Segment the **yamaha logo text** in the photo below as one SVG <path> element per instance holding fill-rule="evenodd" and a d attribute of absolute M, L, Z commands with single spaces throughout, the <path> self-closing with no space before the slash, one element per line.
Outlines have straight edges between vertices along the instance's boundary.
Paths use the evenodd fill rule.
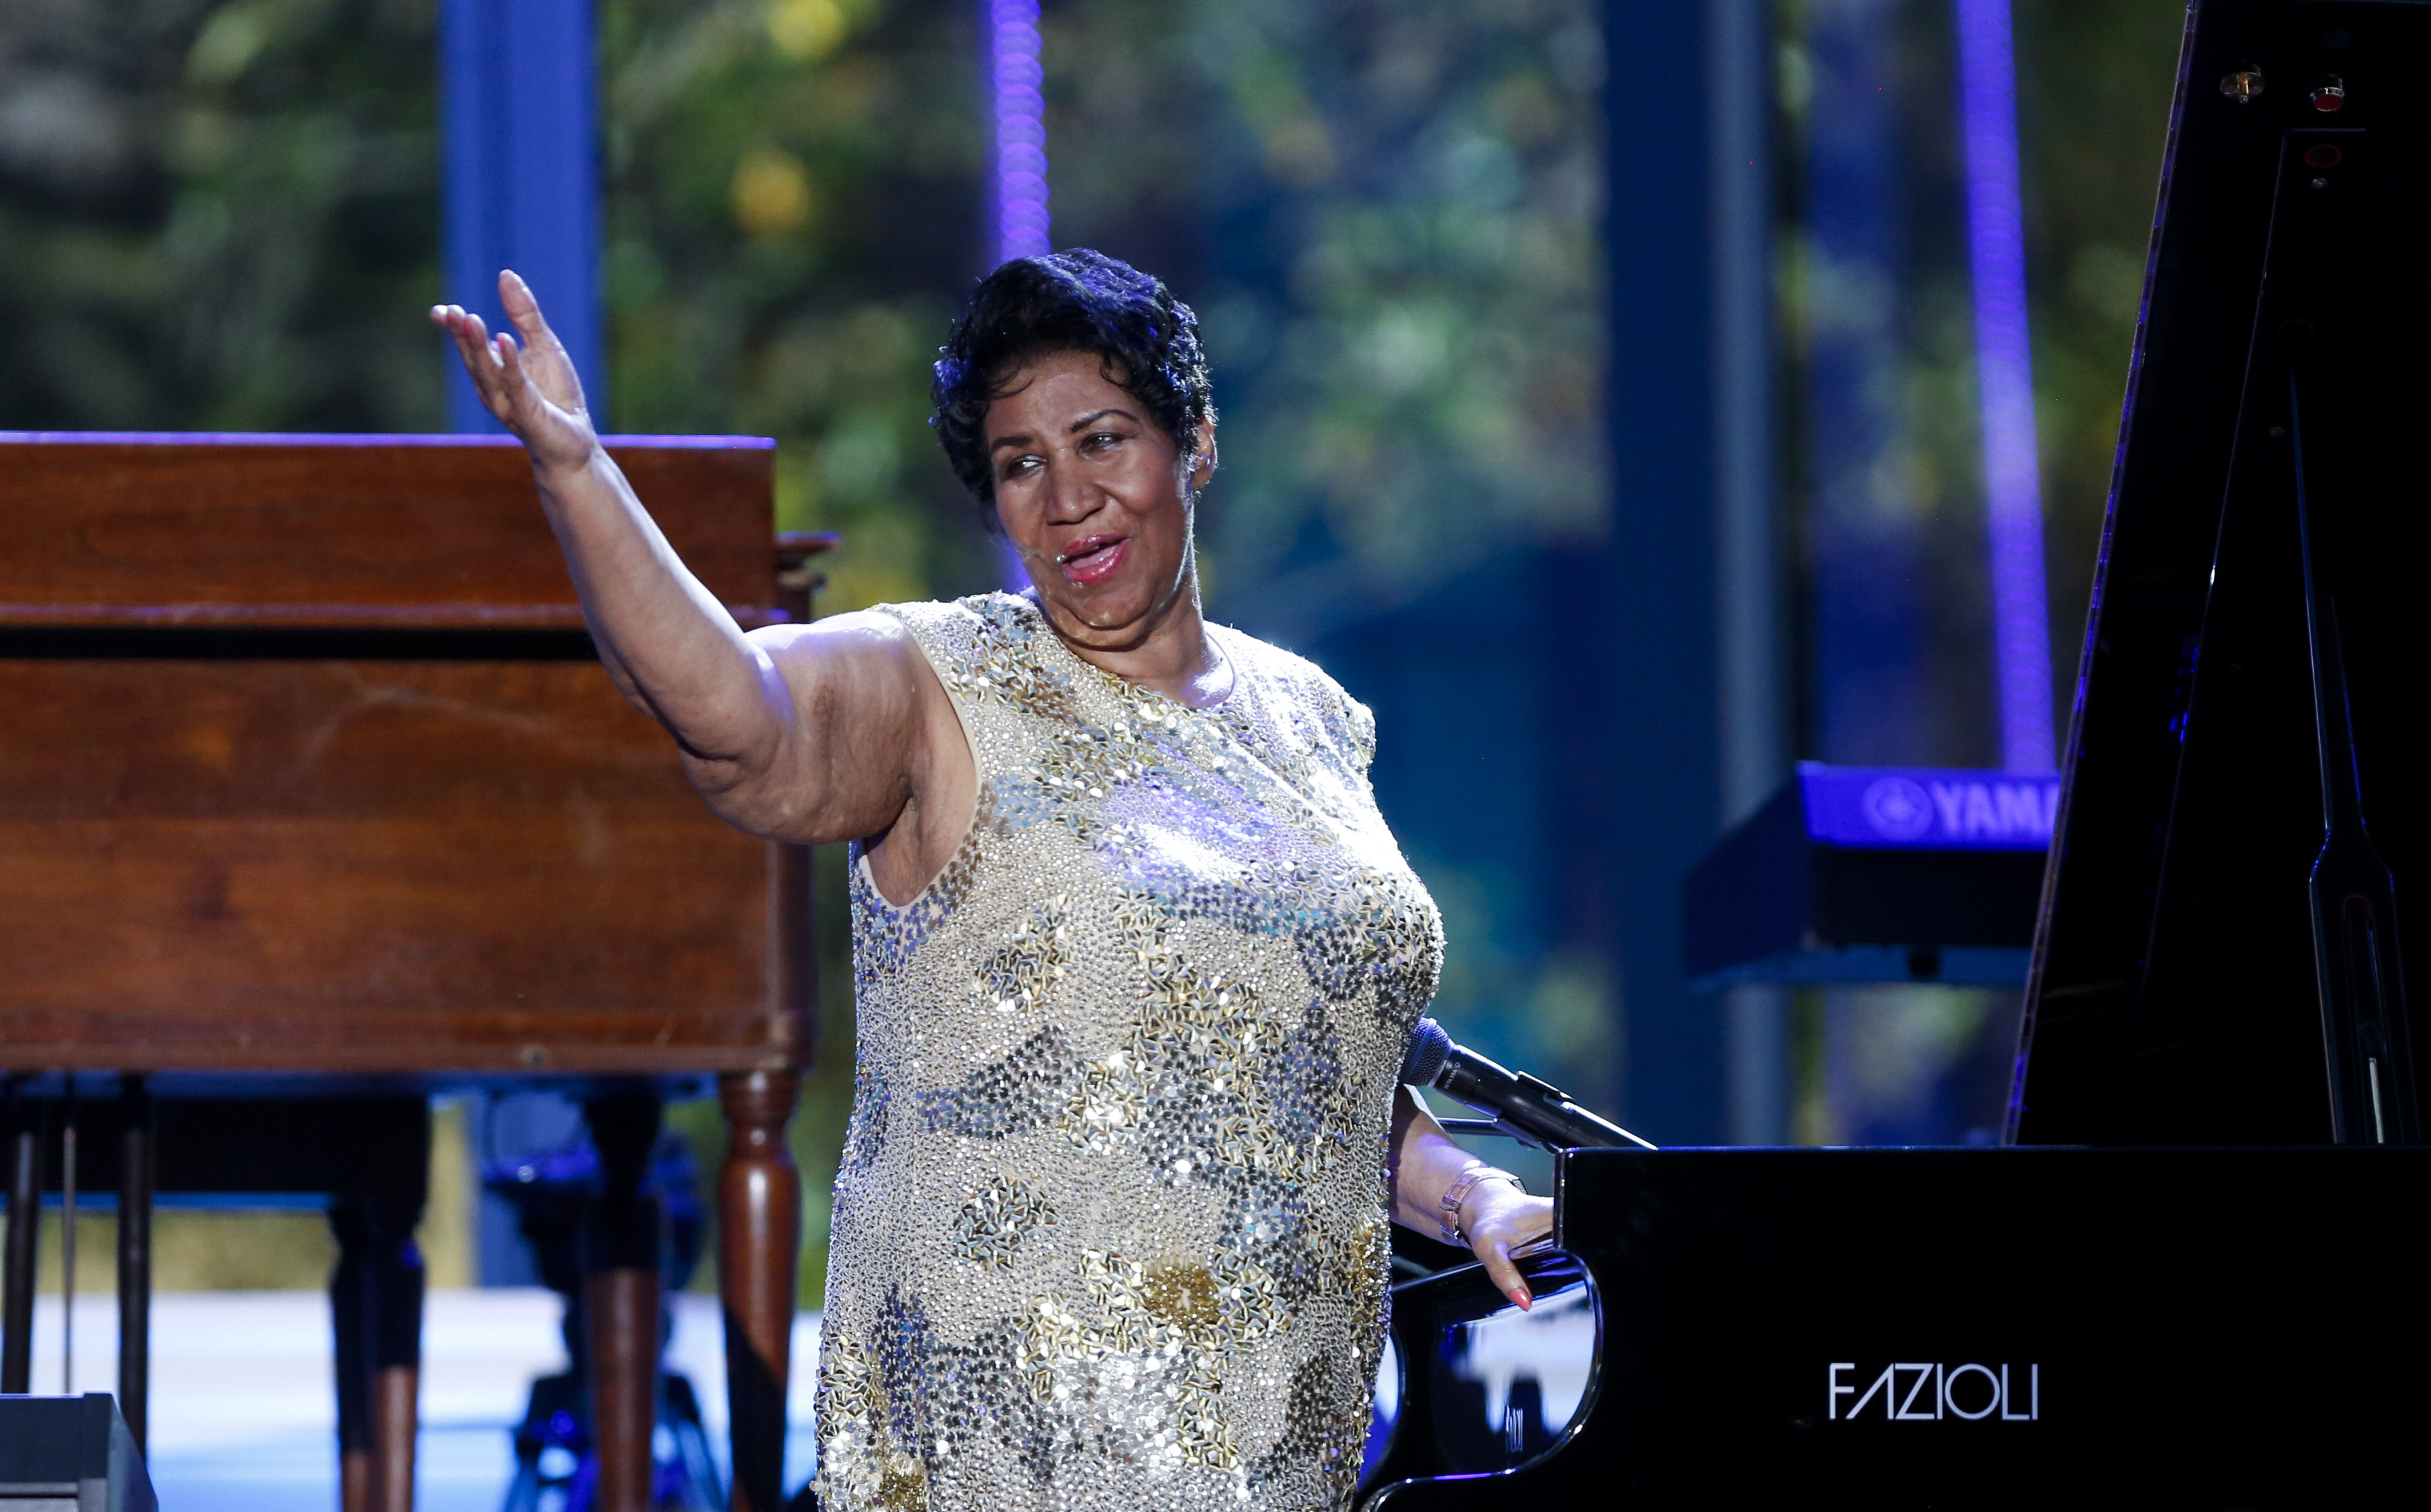
<path fill-rule="evenodd" d="M 1890 1421 L 2033 1421 L 2039 1418 L 2039 1366 L 2001 1364 L 1889 1363 L 1873 1374 L 1854 1362 L 1835 1362 L 1828 1366 L 1827 1420 L 1849 1421 L 1876 1416 Z"/>

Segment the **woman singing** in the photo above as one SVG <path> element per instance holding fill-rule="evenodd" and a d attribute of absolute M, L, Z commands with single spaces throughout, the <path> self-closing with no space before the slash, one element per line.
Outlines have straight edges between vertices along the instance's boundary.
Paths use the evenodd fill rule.
<path fill-rule="evenodd" d="M 1037 585 L 1031 592 L 891 606 L 746 634 L 679 562 L 595 436 L 572 366 L 519 278 L 500 280 L 518 341 L 452 306 L 432 314 L 455 338 L 489 410 L 524 441 L 607 671 L 629 698 L 668 728 L 704 801 L 733 826 L 785 842 L 849 841 L 859 1066 L 835 1201 L 817 1400 L 820 1495 L 833 1512 L 915 1508 L 1341 1508 L 1356 1482 L 1385 1320 L 1388 1218 L 1467 1243 L 1517 1303 L 1530 1300 L 1510 1253 L 1549 1233 L 1551 1205 L 1454 1145 L 1396 1074 L 1442 961 L 1439 916 L 1372 802 L 1373 717 L 1313 664 L 1201 617 L 1192 543 L 1196 499 L 1216 467 L 1216 415 L 1194 316 L 1161 282 L 1094 251 L 1010 261 L 979 285 L 934 369 L 935 426 L 950 463 Z"/>

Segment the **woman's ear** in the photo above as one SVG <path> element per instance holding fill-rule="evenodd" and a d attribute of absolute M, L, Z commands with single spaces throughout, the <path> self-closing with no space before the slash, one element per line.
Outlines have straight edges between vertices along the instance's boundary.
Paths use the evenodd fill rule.
<path fill-rule="evenodd" d="M 1190 475 L 1190 487 L 1195 490 L 1205 486 L 1217 467 L 1218 458 L 1215 429 L 1212 420 L 1202 419 L 1198 424 L 1194 439 L 1192 470 Z"/>

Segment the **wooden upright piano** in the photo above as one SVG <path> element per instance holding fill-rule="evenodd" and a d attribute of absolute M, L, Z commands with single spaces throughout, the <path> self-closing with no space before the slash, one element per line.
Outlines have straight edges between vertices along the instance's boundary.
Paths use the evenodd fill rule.
<path fill-rule="evenodd" d="M 345 1508 L 410 1512 L 421 1278 L 411 1238 L 421 1204 L 432 1089 L 546 1079 L 584 1099 L 605 1178 L 583 1247 L 603 1510 L 647 1506 L 658 1336 L 657 1217 L 642 1179 L 666 1077 L 714 1074 L 732 1137 L 717 1204 L 733 1428 L 734 1507 L 777 1507 L 798 1243 L 798 1187 L 784 1138 L 816 1022 L 808 850 L 756 841 L 720 825 L 690 791 L 666 735 L 616 693 L 598 664 L 520 449 L 502 437 L 0 435 L 0 1069 L 10 1074 L 8 1285 L 0 1389 L 25 1390 L 35 1229 L 61 1152 L 42 1135 L 65 1074 L 82 1082 L 84 1186 L 117 1192 L 121 1218 L 122 1397 L 141 1430 L 151 1191 L 327 1192 L 342 1252 L 334 1286 Z M 687 563 L 747 627 L 808 615 L 807 557 L 825 541 L 772 534 L 772 442 L 749 438 L 632 438 L 608 442 Z"/>

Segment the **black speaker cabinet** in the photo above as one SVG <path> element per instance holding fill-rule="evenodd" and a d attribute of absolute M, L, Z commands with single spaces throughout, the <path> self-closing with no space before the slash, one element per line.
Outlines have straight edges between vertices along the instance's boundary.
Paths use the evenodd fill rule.
<path fill-rule="evenodd" d="M 0 1396 L 0 1512 L 158 1512 L 158 1504 L 143 1460 L 113 1397 L 102 1392 L 75 1397 Z"/>

